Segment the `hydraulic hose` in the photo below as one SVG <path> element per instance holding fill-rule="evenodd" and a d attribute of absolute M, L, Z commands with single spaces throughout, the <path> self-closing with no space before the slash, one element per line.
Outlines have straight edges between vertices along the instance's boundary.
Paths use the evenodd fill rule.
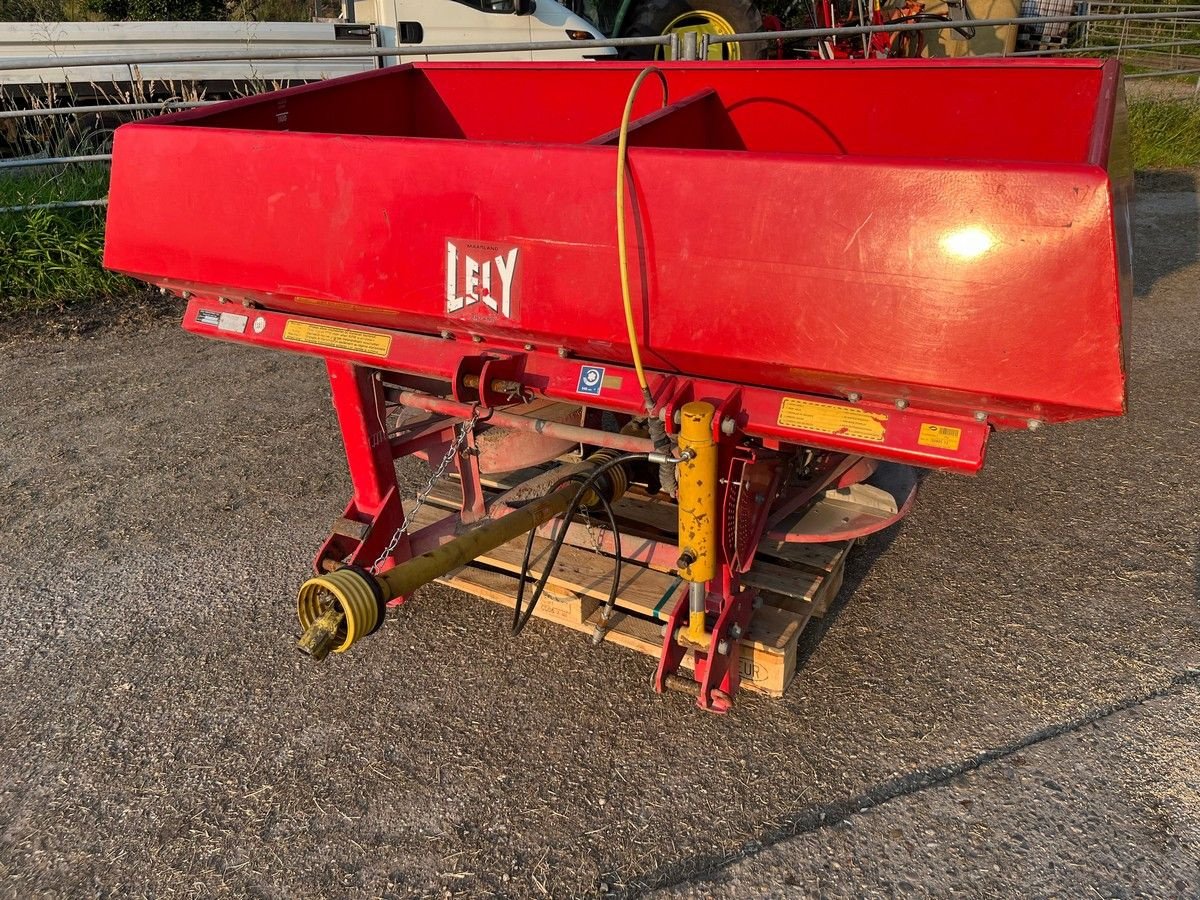
<path fill-rule="evenodd" d="M 548 582 L 564 542 L 572 519 L 591 492 L 608 514 L 614 542 L 614 572 L 606 605 L 606 618 L 614 606 L 620 582 L 622 552 L 619 533 L 609 498 L 601 491 L 591 490 L 599 479 L 612 469 L 634 460 L 647 458 L 649 454 L 629 453 L 616 456 L 599 465 L 583 480 L 562 517 L 561 523 L 552 540 L 551 549 L 527 606 L 523 605 L 528 578 L 528 572 L 534 541 L 534 531 L 528 533 L 522 564 L 519 574 L 512 630 L 514 635 L 519 634 L 531 618 Z M 566 476 L 555 484 L 549 493 L 553 494 L 572 481 L 580 479 L 580 474 Z"/>
<path fill-rule="evenodd" d="M 616 181 L 616 214 L 618 255 L 623 306 L 630 347 L 637 378 L 647 404 L 647 414 L 652 413 L 652 404 L 638 344 L 629 283 L 625 220 L 625 185 L 627 165 L 627 144 L 629 125 L 636 96 L 644 80 L 651 74 L 656 74 L 661 81 L 663 92 L 663 106 L 667 105 L 669 94 L 666 78 L 662 71 L 652 66 L 644 69 L 637 75 L 627 97 L 619 132 Z"/>
<path fill-rule="evenodd" d="M 626 240 L 625 186 L 627 171 L 627 149 L 629 125 L 636 96 L 644 80 L 651 74 L 657 75 L 662 85 L 664 107 L 669 101 L 669 87 L 664 73 L 656 67 L 651 66 L 642 70 L 635 79 L 628 94 L 619 131 L 616 178 L 616 225 L 620 281 L 624 315 L 631 353 L 648 420 L 648 430 L 657 452 L 671 456 L 671 443 L 663 424 L 654 414 L 654 405 L 643 366 L 638 342 L 630 289 Z M 672 464 L 665 463 L 660 466 L 659 476 L 662 489 L 670 496 L 675 496 L 675 474 Z"/>

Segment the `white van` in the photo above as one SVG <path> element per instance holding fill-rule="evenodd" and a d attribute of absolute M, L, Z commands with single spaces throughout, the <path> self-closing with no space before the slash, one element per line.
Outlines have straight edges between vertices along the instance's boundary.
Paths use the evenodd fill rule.
<path fill-rule="evenodd" d="M 525 47 L 500 53 L 345 57 L 106 64 L 97 66 L 71 66 L 72 57 L 99 56 L 151 59 L 156 56 L 263 50 L 280 53 L 361 46 L 372 48 L 406 46 L 416 49 L 435 46 L 587 40 L 602 37 L 595 27 L 554 0 L 355 0 L 353 21 L 285 22 L 85 22 L 5 23 L 0 29 L 0 95 L 23 100 L 33 95 L 103 99 L 202 95 L 209 98 L 236 95 L 254 87 L 301 83 L 362 71 L 404 60 L 441 59 L 522 60 L 573 60 L 616 56 L 612 47 L 535 52 Z M 45 59 L 55 58 L 55 65 L 35 68 L 5 68 L 5 61 Z"/>
<path fill-rule="evenodd" d="M 530 43 L 598 39 L 603 37 L 592 24 L 554 0 L 358 0 L 353 4 L 354 22 L 374 24 L 378 30 L 380 46 L 441 46 L 495 43 Z M 439 59 L 520 60 L 573 60 L 616 56 L 615 49 L 606 47 L 581 50 L 537 51 L 525 50 L 478 54 L 440 54 L 427 57 L 404 56 L 409 61 L 418 58 Z"/>

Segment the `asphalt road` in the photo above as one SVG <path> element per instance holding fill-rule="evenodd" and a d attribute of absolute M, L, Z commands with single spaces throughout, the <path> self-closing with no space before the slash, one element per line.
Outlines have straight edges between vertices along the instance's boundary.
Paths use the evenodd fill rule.
<path fill-rule="evenodd" d="M 1195 471 L 1200 418 L 1198 203 L 1190 175 L 1143 180 L 1137 218 L 1139 269 L 1129 418 L 997 437 L 980 478 L 931 475 L 910 518 L 856 552 L 834 616 L 803 645 L 804 669 L 783 701 L 743 696 L 730 717 L 703 715 L 685 698 L 651 693 L 652 660 L 537 622 L 514 643 L 501 608 L 442 588 L 427 589 L 357 651 L 317 666 L 295 656 L 292 599 L 318 541 L 349 489 L 319 364 L 188 337 L 170 322 L 136 320 L 80 337 L 12 337 L 0 346 L 0 887 L 2 896 L 514 897 L 623 895 L 824 896 L 940 895 L 1200 896 L 1200 596 L 1197 585 L 1200 490 Z"/>

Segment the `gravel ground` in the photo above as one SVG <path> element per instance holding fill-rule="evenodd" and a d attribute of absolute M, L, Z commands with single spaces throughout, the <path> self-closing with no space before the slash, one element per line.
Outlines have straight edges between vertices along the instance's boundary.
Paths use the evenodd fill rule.
<path fill-rule="evenodd" d="M 79 337 L 16 336 L 0 346 L 0 624 L 0 895 L 9 896 L 507 897 L 641 895 L 658 888 L 698 896 L 925 893 L 1200 896 L 1196 739 L 1200 654 L 1200 489 L 1194 473 L 1200 405 L 1197 203 L 1192 176 L 1167 174 L 1142 183 L 1131 416 L 1127 419 L 997 437 L 979 479 L 932 475 L 907 522 L 857 551 L 834 613 L 802 646 L 803 671 L 783 701 L 744 695 L 730 717 L 703 715 L 684 697 L 650 692 L 651 660 L 538 622 L 512 642 L 503 609 L 446 589 L 428 588 L 355 653 L 316 666 L 295 656 L 292 599 L 318 541 L 350 491 L 319 364 L 195 339 L 168 322 L 141 321 Z"/>
<path fill-rule="evenodd" d="M 958 895 L 962 896 L 1193 897 L 1200 895 L 1200 757 L 1195 748 L 1200 729 L 1200 694 L 1194 681 L 1129 705 L 1102 719 L 1059 731 L 1056 735 L 924 791 L 924 784 L 901 784 L 905 792 L 883 806 L 850 806 L 851 812 L 808 823 L 805 832 L 704 879 L 662 892 L 662 898 L 744 898 L 749 897 Z"/>

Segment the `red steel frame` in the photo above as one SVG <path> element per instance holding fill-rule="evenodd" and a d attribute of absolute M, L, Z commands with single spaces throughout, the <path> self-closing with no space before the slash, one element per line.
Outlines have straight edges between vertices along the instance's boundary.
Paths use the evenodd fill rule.
<path fill-rule="evenodd" d="M 764 446 L 801 445 L 974 475 L 983 465 L 989 428 L 976 418 L 863 402 L 858 403 L 713 380 L 653 372 L 647 374 L 651 393 L 658 401 L 670 428 L 675 410 L 694 398 L 715 401 L 722 420 L 732 419 L 738 431 L 761 439 Z M 537 395 L 635 415 L 643 414 L 643 401 L 632 367 L 605 364 L 609 387 L 598 397 L 578 391 L 580 368 L 587 363 L 542 351 L 526 351 L 499 343 L 471 344 L 401 331 L 355 326 L 354 331 L 391 338 L 386 357 L 286 341 L 282 335 L 288 321 L 343 327 L 338 322 L 259 309 L 233 308 L 255 322 L 239 334 L 200 321 L 200 311 L 219 312 L 230 307 L 213 299 L 192 297 L 185 315 L 184 328 L 199 335 L 323 357 L 365 367 L 454 382 L 468 368 L 501 358 L 519 361 L 524 387 Z M 807 399 L 840 409 L 866 412 L 885 418 L 883 440 L 867 440 L 847 434 L 812 431 L 779 423 L 781 404 L 789 398 Z M 921 426 L 928 425 L 959 429 L 962 437 L 956 450 L 919 443 Z M 478 393 L 457 398 L 482 402 Z"/>
<path fill-rule="evenodd" d="M 354 327 L 356 334 L 386 339 L 387 355 L 296 343 L 284 337 L 289 322 L 340 329 L 340 323 L 222 302 L 217 298 L 191 297 L 183 327 L 202 336 L 319 356 L 325 360 L 353 487 L 353 497 L 313 561 L 316 572 L 342 562 L 372 567 L 406 517 L 395 476 L 394 460 L 407 455 L 434 456 L 455 440 L 459 412 L 477 408 L 486 420 L 491 407 L 512 404 L 487 388 L 498 378 L 518 381 L 517 401 L 536 396 L 632 415 L 645 412 L 634 372 L 629 367 L 605 366 L 611 388 L 599 397 L 579 393 L 581 362 L 549 352 L 477 344 L 377 328 Z M 983 465 L 989 427 L 975 418 L 851 403 L 751 386 L 652 372 L 648 379 L 660 416 L 672 431 L 675 411 L 691 399 L 711 402 L 717 411 L 713 426 L 726 486 L 721 498 L 719 568 L 707 600 L 713 619 L 709 649 L 693 648 L 699 706 L 715 711 L 727 711 L 740 684 L 738 637 L 749 630 L 756 594 L 739 582 L 766 527 L 831 484 L 871 471 L 854 463 L 864 455 L 973 474 Z M 463 492 L 461 514 L 404 536 L 380 564 L 385 569 L 452 539 L 458 522 L 472 522 L 485 513 L 477 455 L 469 452 L 454 457 Z M 835 411 L 869 412 L 883 423 L 881 440 L 779 424 L 781 404 L 798 400 L 819 403 Z M 396 439 L 388 434 L 385 380 L 400 390 L 434 380 L 445 383 L 456 400 L 431 400 L 423 406 L 445 412 Z M 804 446 L 839 453 L 803 495 L 775 504 L 782 456 L 771 452 Z M 688 649 L 675 638 L 687 618 L 687 594 L 682 591 L 668 615 L 655 685 L 661 691 L 671 683 Z M 745 484 L 765 500 L 749 522 L 729 521 L 733 487 Z M 921 429 L 930 425 L 957 430 L 960 437 L 954 450 L 920 443 Z M 657 543 L 628 555 L 666 567 L 672 566 L 676 548 Z M 639 439 L 590 431 L 595 443 L 629 451 Z M 726 538 L 730 527 L 745 528 L 737 542 Z"/>

